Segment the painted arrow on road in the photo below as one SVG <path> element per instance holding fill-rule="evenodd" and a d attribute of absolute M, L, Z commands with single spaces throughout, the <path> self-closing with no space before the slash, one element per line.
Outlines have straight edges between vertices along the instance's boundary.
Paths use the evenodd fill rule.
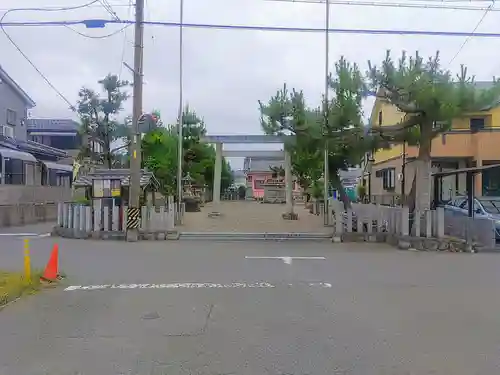
<path fill-rule="evenodd" d="M 295 259 L 300 260 L 324 260 L 327 258 L 323 257 L 312 257 L 302 256 L 295 257 L 285 256 L 280 257 L 262 256 L 245 256 L 246 259 L 278 259 L 282 260 L 285 264 L 291 265 L 293 260 Z"/>

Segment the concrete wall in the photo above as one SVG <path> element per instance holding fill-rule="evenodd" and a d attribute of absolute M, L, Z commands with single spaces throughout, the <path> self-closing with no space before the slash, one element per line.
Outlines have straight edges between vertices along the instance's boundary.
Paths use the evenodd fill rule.
<path fill-rule="evenodd" d="M 0 206 L 0 227 L 18 226 L 21 225 L 43 222 L 51 222 L 57 220 L 57 203 L 38 203 L 36 204 L 1 205 Z"/>
<path fill-rule="evenodd" d="M 34 186 L 12 185 L 0 185 L 0 205 L 17 205 L 39 203 L 54 203 L 67 201 L 71 200 L 72 194 L 71 189 L 67 187 L 51 186 Z"/>

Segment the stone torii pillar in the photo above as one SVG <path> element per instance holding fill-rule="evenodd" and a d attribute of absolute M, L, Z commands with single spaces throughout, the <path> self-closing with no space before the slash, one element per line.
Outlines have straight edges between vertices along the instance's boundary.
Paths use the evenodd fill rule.
<path fill-rule="evenodd" d="M 214 171 L 213 196 L 213 202 L 212 200 L 213 210 L 207 215 L 211 217 L 216 216 L 221 216 L 220 209 L 221 182 L 222 166 L 222 143 L 218 141 L 215 145 L 216 153 Z"/>

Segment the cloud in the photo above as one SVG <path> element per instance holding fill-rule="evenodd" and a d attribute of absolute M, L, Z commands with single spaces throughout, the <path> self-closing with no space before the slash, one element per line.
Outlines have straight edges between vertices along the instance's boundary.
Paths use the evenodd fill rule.
<path fill-rule="evenodd" d="M 288 86 L 303 89 L 311 105 L 318 105 L 324 86 L 324 35 L 320 33 L 305 33 L 199 29 L 186 29 L 184 33 L 184 101 L 205 118 L 209 133 L 249 134 L 259 132 L 258 100 L 266 100 L 287 81 Z M 131 74 L 122 65 L 122 60 L 133 63 L 133 28 L 101 40 L 86 38 L 65 27 L 9 27 L 7 31 L 50 81 L 72 102 L 76 101 L 77 93 L 81 86 L 97 87 L 97 81 L 108 73 L 121 73 L 124 79 L 132 79 Z M 275 2 L 263 0 L 185 0 L 185 22 L 324 28 L 324 6 L 317 4 Z M 482 12 L 347 6 L 331 4 L 331 27 L 342 28 L 472 31 L 481 17 Z M 170 27 L 146 26 L 144 48 L 144 110 L 160 109 L 165 121 L 175 121 L 179 103 L 179 29 Z M 374 35 L 330 34 L 330 66 L 342 55 L 366 69 L 368 60 L 381 61 L 389 48 L 397 55 L 402 49 L 412 52 L 418 50 L 424 55 L 432 55 L 439 48 L 445 66 L 459 50 L 465 38 Z M 64 101 L 59 98 L 21 55 L 0 34 L 0 63 L 37 102 L 33 115 L 45 117 L 68 117 L 73 115 Z M 450 67 L 456 72 L 462 62 L 481 79 L 488 79 L 500 71 L 496 53 L 500 44 L 497 39 L 470 39 Z M 93 6 L 70 12 L 13 12 L 5 20 L 50 20 L 110 18 L 103 7 Z M 146 0 L 146 19 L 150 21 L 179 21 L 179 0 Z M 132 19 L 133 13 L 127 6 L 129 0 L 109 0 L 117 14 L 121 19 Z M 77 25 L 76 31 L 92 36 L 106 35 L 120 29 L 120 25 L 108 25 L 105 29 L 89 30 Z M 484 20 L 477 31 L 492 31 L 500 14 L 492 11 Z M 1 9 L 18 7 L 18 0 L 2 0 Z M 23 7 L 37 7 L 40 0 L 24 0 Z M 68 6 L 66 0 L 52 0 L 50 6 Z M 125 112 L 131 112 L 131 100 L 126 105 Z M 369 115 L 370 104 L 365 105 L 365 116 Z"/>

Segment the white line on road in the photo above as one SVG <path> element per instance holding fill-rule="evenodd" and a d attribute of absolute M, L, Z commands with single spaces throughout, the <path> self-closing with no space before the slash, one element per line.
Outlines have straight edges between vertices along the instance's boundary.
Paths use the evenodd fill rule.
<path fill-rule="evenodd" d="M 42 233 L 44 234 L 36 233 L 0 233 L 0 237 L 42 237 L 48 237 L 52 234 L 50 233 Z"/>
<path fill-rule="evenodd" d="M 220 283 L 180 283 L 158 284 L 113 284 L 91 285 L 78 285 L 68 286 L 64 291 L 85 290 L 122 289 L 122 290 L 139 289 L 200 289 L 204 288 L 215 289 L 259 288 L 274 288 L 277 286 L 268 282 L 246 283 L 235 283 L 224 284 Z M 329 283 L 320 282 L 318 283 L 311 283 L 305 284 L 311 287 L 331 288 L 333 286 Z M 288 285 L 293 287 L 293 284 Z"/>
<path fill-rule="evenodd" d="M 293 260 L 295 259 L 302 260 L 323 260 L 327 259 L 325 257 L 305 256 L 292 257 L 286 256 L 279 257 L 277 256 L 274 257 L 270 256 L 245 256 L 246 259 L 281 259 L 286 264 L 291 265 Z"/>

